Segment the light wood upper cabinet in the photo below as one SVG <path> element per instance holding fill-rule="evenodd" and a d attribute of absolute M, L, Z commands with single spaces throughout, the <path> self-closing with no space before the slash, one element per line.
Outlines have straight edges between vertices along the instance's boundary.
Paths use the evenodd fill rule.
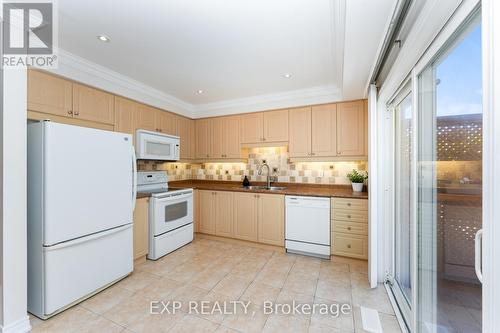
<path fill-rule="evenodd" d="M 191 159 L 195 159 L 196 157 L 196 124 L 195 120 L 191 119 L 189 120 L 190 134 L 190 157 Z"/>
<path fill-rule="evenodd" d="M 28 110 L 64 116 L 72 117 L 72 82 L 43 72 L 32 70 L 28 70 L 28 78 L 27 82 L 28 90 Z"/>
<path fill-rule="evenodd" d="M 113 95 L 100 90 L 89 87 L 81 84 L 73 83 L 73 116 L 85 120 L 86 120 L 110 124 L 114 124 L 114 97 Z"/>
<path fill-rule="evenodd" d="M 311 107 L 293 109 L 289 110 L 289 157 L 309 157 L 311 153 Z"/>
<path fill-rule="evenodd" d="M 313 106 L 311 112 L 311 129 L 312 127 L 311 136 L 311 152 L 312 156 L 337 156 L 337 119 L 336 104 L 327 104 L 325 105 Z"/>
<path fill-rule="evenodd" d="M 210 119 L 201 119 L 196 121 L 196 159 L 205 159 L 209 157 L 211 144 L 210 137 Z"/>
<path fill-rule="evenodd" d="M 156 120 L 156 114 L 157 110 L 153 108 L 143 104 L 138 104 L 137 117 L 136 126 L 137 124 L 137 129 L 142 129 L 152 131 L 157 131 Z"/>
<path fill-rule="evenodd" d="M 193 140 L 193 135 L 194 129 L 192 125 L 193 121 L 187 118 L 179 116 L 177 119 L 178 135 L 180 138 L 180 159 L 193 159 L 194 157 L 192 147 L 194 143 Z"/>
<path fill-rule="evenodd" d="M 224 134 L 223 138 L 224 146 L 224 151 L 223 153 L 225 158 L 241 158 L 241 151 L 240 130 L 239 132 L 240 124 L 240 116 L 231 116 L 229 117 L 224 117 Z"/>
<path fill-rule="evenodd" d="M 263 141 L 263 128 L 264 124 L 263 119 L 263 112 L 258 112 L 260 113 L 256 113 L 246 114 L 241 116 L 241 143 L 255 143 Z"/>
<path fill-rule="evenodd" d="M 289 112 L 288 110 L 279 110 L 275 111 L 269 111 L 263 113 L 263 138 L 265 142 L 285 142 L 289 140 L 288 130 Z"/>
<path fill-rule="evenodd" d="M 337 154 L 341 156 L 361 156 L 365 154 L 365 120 L 366 114 L 363 100 L 358 101 L 339 103 L 337 105 Z"/>
<path fill-rule="evenodd" d="M 240 123 L 240 116 L 230 116 L 228 117 L 210 118 L 211 133 L 210 131 L 210 150 L 209 157 L 213 159 L 223 159 L 240 158 L 240 133 L 239 129 Z"/>
<path fill-rule="evenodd" d="M 288 141 L 288 110 L 278 110 L 274 111 L 270 111 L 247 114 L 241 116 L 241 143 L 251 143 L 274 142 L 284 142 Z"/>
<path fill-rule="evenodd" d="M 251 241 L 257 241 L 258 239 L 257 203 L 257 195 L 252 193 L 245 193 L 235 192 L 233 198 L 234 212 L 234 237 L 240 239 Z"/>
<path fill-rule="evenodd" d="M 218 236 L 228 237 L 232 237 L 234 232 L 233 229 L 233 192 L 215 191 L 215 234 Z"/>
<path fill-rule="evenodd" d="M 157 131 L 166 134 L 172 135 L 176 135 L 178 134 L 177 125 L 177 116 L 171 113 L 156 109 L 156 123 Z"/>
<path fill-rule="evenodd" d="M 148 202 L 148 198 L 137 199 L 134 212 L 133 235 L 133 245 L 134 259 L 136 259 L 144 256 L 148 253 L 149 247 L 148 214 L 148 209 L 149 205 Z"/>
<path fill-rule="evenodd" d="M 133 101 L 121 97 L 115 96 L 115 131 L 132 134 L 134 137 L 136 127 L 136 123 L 137 103 Z"/>
<path fill-rule="evenodd" d="M 210 120 L 210 125 L 211 129 L 210 136 L 210 142 L 209 157 L 213 159 L 216 158 L 224 158 L 224 144 L 225 146 L 224 137 L 224 133 L 225 129 L 224 122 L 224 118 L 214 118 Z"/>
<path fill-rule="evenodd" d="M 284 226 L 285 222 L 284 215 L 285 210 L 284 195 L 270 194 L 257 194 L 258 204 L 258 242 L 279 246 L 284 246 Z"/>
<path fill-rule="evenodd" d="M 199 190 L 199 232 L 209 234 L 215 234 L 216 229 L 215 202 L 215 195 L 213 191 L 209 191 Z"/>

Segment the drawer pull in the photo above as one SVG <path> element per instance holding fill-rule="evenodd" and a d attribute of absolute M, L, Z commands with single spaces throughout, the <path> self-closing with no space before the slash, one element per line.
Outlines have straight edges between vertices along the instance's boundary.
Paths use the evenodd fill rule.
<path fill-rule="evenodd" d="M 350 243 L 349 245 L 348 243 L 347 248 L 349 248 L 350 250 L 351 246 Z"/>
<path fill-rule="evenodd" d="M 347 203 L 347 206 L 351 206 L 351 203 Z"/>
<path fill-rule="evenodd" d="M 347 215 L 347 218 L 351 218 L 351 215 Z"/>
<path fill-rule="evenodd" d="M 349 230 L 353 229 L 351 227 L 347 227 L 347 230 L 351 231 Z"/>

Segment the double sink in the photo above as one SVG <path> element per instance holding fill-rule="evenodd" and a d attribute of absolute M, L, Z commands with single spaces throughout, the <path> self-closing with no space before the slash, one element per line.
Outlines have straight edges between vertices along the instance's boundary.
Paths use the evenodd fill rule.
<path fill-rule="evenodd" d="M 287 189 L 287 187 L 271 186 L 243 186 L 243 189 L 252 190 L 260 190 L 277 191 L 282 191 Z"/>

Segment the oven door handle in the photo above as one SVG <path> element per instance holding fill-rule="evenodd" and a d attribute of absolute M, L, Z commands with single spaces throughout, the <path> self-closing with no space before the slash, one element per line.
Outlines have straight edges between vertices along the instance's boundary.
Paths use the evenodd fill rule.
<path fill-rule="evenodd" d="M 192 192 L 187 192 L 189 193 L 170 194 L 166 194 L 165 196 L 154 198 L 160 201 L 166 201 L 174 199 L 177 200 L 175 201 L 187 198 L 192 198 L 193 194 Z"/>

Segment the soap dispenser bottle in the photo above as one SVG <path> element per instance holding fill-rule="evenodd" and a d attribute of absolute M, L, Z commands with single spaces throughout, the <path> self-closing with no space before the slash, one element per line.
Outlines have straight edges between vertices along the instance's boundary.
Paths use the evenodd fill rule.
<path fill-rule="evenodd" d="M 246 186 L 250 186 L 250 183 L 248 178 L 246 174 L 243 181 L 243 186 L 248 187 Z"/>

